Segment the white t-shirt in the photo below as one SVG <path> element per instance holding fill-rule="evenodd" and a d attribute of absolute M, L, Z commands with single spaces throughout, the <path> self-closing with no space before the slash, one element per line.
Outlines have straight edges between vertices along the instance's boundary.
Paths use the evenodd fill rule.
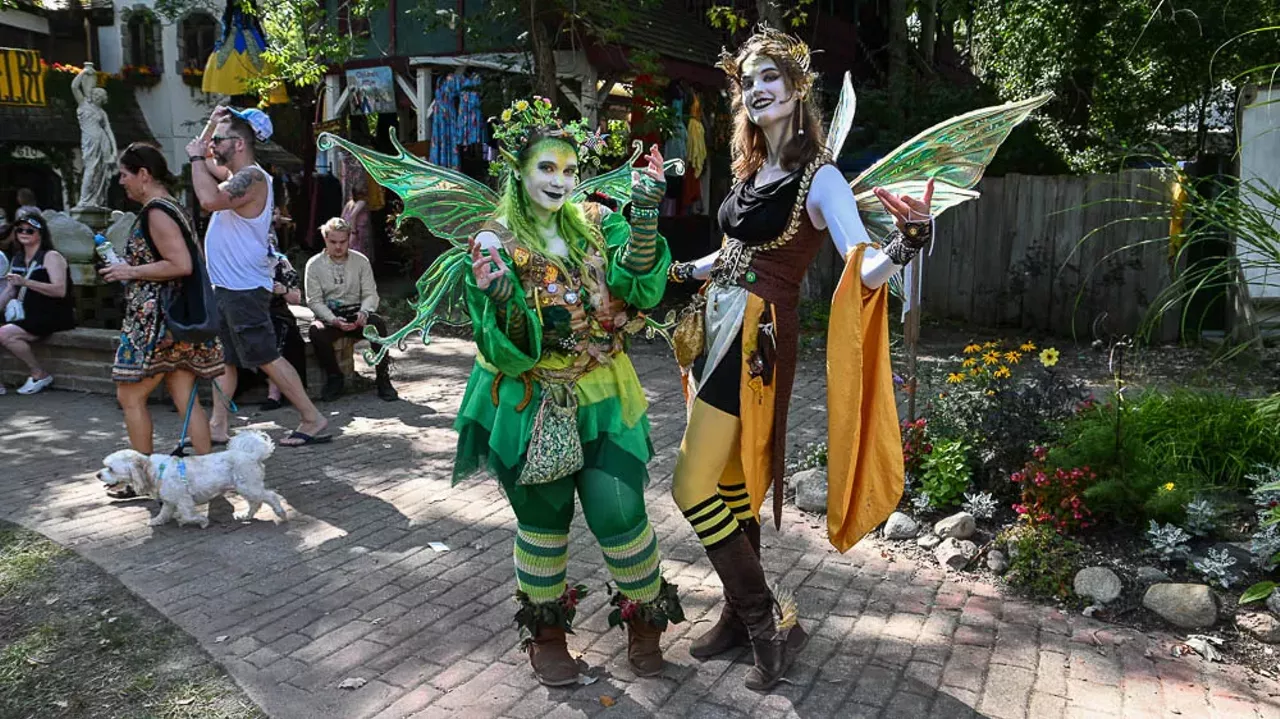
<path fill-rule="evenodd" d="M 213 212 L 205 236 L 207 264 L 210 280 L 214 286 L 233 290 L 272 289 L 274 264 L 269 241 L 273 210 L 272 180 L 270 175 L 258 165 L 248 166 L 262 173 L 268 187 L 266 203 L 261 213 L 254 218 L 246 218 L 232 208 Z"/>

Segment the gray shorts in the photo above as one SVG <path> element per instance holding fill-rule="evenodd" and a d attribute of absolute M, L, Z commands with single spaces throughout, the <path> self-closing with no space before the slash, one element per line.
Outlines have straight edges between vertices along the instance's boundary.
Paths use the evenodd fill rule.
<path fill-rule="evenodd" d="M 214 292 L 217 305 L 219 325 L 219 337 L 222 343 L 225 363 L 248 369 L 254 369 L 272 362 L 280 357 L 275 330 L 270 311 L 271 292 L 265 289 L 237 290 L 215 287 Z"/>

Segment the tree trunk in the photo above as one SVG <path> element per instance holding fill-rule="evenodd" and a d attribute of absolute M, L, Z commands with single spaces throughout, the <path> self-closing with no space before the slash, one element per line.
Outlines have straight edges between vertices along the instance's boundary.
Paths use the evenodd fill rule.
<path fill-rule="evenodd" d="M 895 112 L 902 109 L 906 94 L 908 64 L 907 66 L 908 39 L 906 21 L 907 0 L 889 0 L 889 86 L 891 106 Z"/>
<path fill-rule="evenodd" d="M 937 0 L 920 0 L 918 9 L 921 30 L 919 41 L 919 50 L 926 66 L 932 68 L 934 62 L 938 23 L 937 6 Z"/>
<path fill-rule="evenodd" d="M 758 20 L 771 26 L 777 29 L 782 29 L 782 18 L 780 10 L 774 0 L 756 0 Z"/>
<path fill-rule="evenodd" d="M 554 53 L 553 40 L 547 30 L 546 9 L 538 7 L 537 0 L 526 0 L 534 66 L 534 88 L 536 93 L 551 100 L 554 104 L 558 97 L 556 62 Z"/>

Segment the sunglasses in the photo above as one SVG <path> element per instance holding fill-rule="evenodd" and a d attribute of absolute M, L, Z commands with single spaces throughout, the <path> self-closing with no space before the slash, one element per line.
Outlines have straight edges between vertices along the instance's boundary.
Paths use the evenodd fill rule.
<path fill-rule="evenodd" d="M 15 229 L 16 234 L 23 235 L 33 235 L 38 234 L 38 230 L 33 227 L 27 226 L 25 227 L 19 227 Z"/>
<path fill-rule="evenodd" d="M 211 137 L 212 143 L 216 144 L 228 140 L 238 140 L 243 139 L 237 136 L 221 136 L 215 135 Z"/>

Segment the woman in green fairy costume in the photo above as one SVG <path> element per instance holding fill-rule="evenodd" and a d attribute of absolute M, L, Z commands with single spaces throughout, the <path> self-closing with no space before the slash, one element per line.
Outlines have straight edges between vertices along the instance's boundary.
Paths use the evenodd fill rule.
<path fill-rule="evenodd" d="M 657 231 L 657 206 L 665 191 L 663 159 L 654 146 L 638 172 L 627 166 L 580 184 L 577 177 L 599 138 L 579 123 L 562 124 L 548 100 L 536 98 L 509 107 L 494 133 L 502 145 L 500 197 L 461 175 L 402 154 L 395 158 L 354 147 L 335 138 L 322 138 L 321 145 L 340 143 L 363 161 L 374 177 L 405 197 L 406 211 L 455 244 L 421 279 L 418 320 L 386 340 L 403 342 L 409 331 L 427 331 L 434 320 L 472 323 L 478 353 L 455 424 L 459 437 L 453 477 L 457 482 L 485 469 L 499 480 L 517 518 L 515 561 L 519 623 L 535 675 L 546 685 L 576 683 L 579 667 L 567 651 L 566 635 L 585 587 L 566 585 L 569 533 L 577 496 L 616 586 L 612 623 L 627 626 L 629 662 L 639 676 L 661 672 L 660 634 L 668 623 L 684 619 L 673 587 L 660 576 L 658 545 L 645 511 L 646 464 L 652 458 L 646 400 L 626 350 L 627 336 L 645 326 L 637 310 L 654 306 L 664 293 L 671 254 Z M 584 199 L 594 190 L 630 203 L 629 217 Z"/>

